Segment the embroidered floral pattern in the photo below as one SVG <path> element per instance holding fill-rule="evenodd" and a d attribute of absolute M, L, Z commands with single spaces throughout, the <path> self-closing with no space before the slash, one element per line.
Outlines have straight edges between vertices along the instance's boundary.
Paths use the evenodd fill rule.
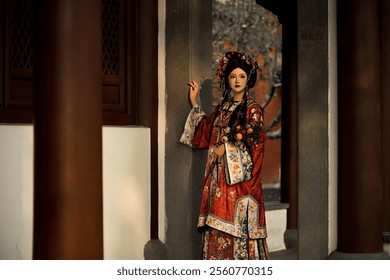
<path fill-rule="evenodd" d="M 214 229 L 210 228 L 205 231 L 203 238 L 203 251 L 202 258 L 210 260 L 229 260 L 234 258 L 233 250 L 233 245 L 234 241 L 232 237 L 224 233 Z"/>
<path fill-rule="evenodd" d="M 192 141 L 193 141 L 195 132 L 197 127 L 201 121 L 203 117 L 207 116 L 206 115 L 202 108 L 200 106 L 196 105 L 191 109 L 191 110 L 187 118 L 184 126 L 184 130 L 181 137 L 179 141 L 182 143 L 191 147 L 193 147 Z"/>
<path fill-rule="evenodd" d="M 206 228 L 203 237 L 202 259 L 213 260 L 265 260 L 270 259 L 268 252 L 267 244 L 265 239 L 247 239 L 247 236 L 238 238 L 223 232 L 217 230 L 212 228 Z"/>
<path fill-rule="evenodd" d="M 229 192 L 228 200 L 235 203 L 237 199 L 237 191 L 235 190 Z"/>
<path fill-rule="evenodd" d="M 225 155 L 226 164 L 225 162 L 226 176 L 227 184 L 231 185 L 248 180 L 252 178 L 252 171 L 253 165 L 249 151 L 245 144 L 239 141 L 238 140 L 235 144 L 230 142 L 225 142 L 225 149 L 226 157 Z"/>
<path fill-rule="evenodd" d="M 248 234 L 250 238 L 256 239 L 257 238 L 263 238 L 267 236 L 265 227 L 258 227 L 259 221 L 259 210 L 258 203 L 251 196 L 247 196 L 237 201 L 237 207 L 236 216 L 235 220 L 240 221 L 247 219 Z"/>
<path fill-rule="evenodd" d="M 244 231 L 244 227 L 247 227 L 248 236 L 253 239 L 264 238 L 268 237 L 267 236 L 266 226 L 259 227 L 259 208 L 257 202 L 250 196 L 246 196 L 237 200 L 235 209 L 234 222 L 230 222 L 222 219 L 211 214 L 205 215 L 200 215 L 198 221 L 198 227 L 206 225 L 219 230 L 230 234 L 237 237 L 241 237 Z M 247 225 L 244 224 L 245 221 Z"/>
<path fill-rule="evenodd" d="M 259 104 L 248 97 L 247 110 L 247 120 L 246 133 L 255 134 L 255 145 L 244 145 L 244 137 L 240 142 L 235 139 L 228 141 L 223 140 L 233 131 L 229 131 L 229 121 L 233 111 L 238 106 L 239 102 L 226 103 L 222 108 L 218 107 L 212 112 L 215 117 L 212 122 L 210 117 L 206 118 L 203 110 L 198 106 L 193 107 L 187 118 L 183 134 L 179 141 L 193 148 L 192 142 L 195 135 L 205 135 L 211 131 L 211 135 L 207 143 L 208 147 L 208 155 L 204 179 L 198 226 L 206 229 L 204 237 L 204 257 L 208 259 L 257 259 L 253 256 L 266 256 L 268 252 L 265 240 L 267 236 L 265 221 L 264 204 L 262 200 L 261 177 L 261 169 L 264 152 L 265 134 L 264 129 L 256 129 L 257 127 L 262 128 L 263 124 L 262 110 Z M 253 176 L 250 180 L 232 185 L 227 184 L 225 167 L 227 168 L 225 160 L 220 163 L 216 163 L 214 153 L 215 148 L 227 142 L 233 147 L 240 150 L 248 148 L 246 156 L 232 155 L 233 163 L 230 170 L 240 176 Z M 251 160 L 253 164 L 252 173 L 244 166 Z M 254 129 L 249 133 L 248 128 Z M 228 148 L 224 150 L 229 154 Z"/>

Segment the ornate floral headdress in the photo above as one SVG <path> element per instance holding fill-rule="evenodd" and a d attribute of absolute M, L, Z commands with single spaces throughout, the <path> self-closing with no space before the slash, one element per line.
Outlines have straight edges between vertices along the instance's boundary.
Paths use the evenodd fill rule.
<path fill-rule="evenodd" d="M 226 71 L 226 67 L 230 58 L 239 58 L 244 61 L 247 65 L 251 67 L 250 74 L 249 72 L 248 79 L 254 73 L 255 73 L 258 67 L 258 66 L 257 62 L 252 59 L 248 54 L 232 51 L 228 51 L 225 55 L 218 59 L 218 62 L 217 73 L 219 77 L 221 85 L 222 85 L 226 74 L 225 71 Z"/>

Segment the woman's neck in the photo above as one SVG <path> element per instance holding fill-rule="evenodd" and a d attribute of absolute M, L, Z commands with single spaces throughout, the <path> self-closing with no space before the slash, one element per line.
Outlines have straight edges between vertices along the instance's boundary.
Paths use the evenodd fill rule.
<path fill-rule="evenodd" d="M 234 93 L 234 94 L 232 98 L 233 101 L 242 101 L 242 100 L 244 96 L 244 91 L 239 93 L 235 92 Z"/>

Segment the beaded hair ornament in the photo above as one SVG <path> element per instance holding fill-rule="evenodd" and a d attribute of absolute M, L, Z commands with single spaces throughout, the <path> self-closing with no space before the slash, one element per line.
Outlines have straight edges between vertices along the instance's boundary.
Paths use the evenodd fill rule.
<path fill-rule="evenodd" d="M 220 80 L 220 87 L 224 92 L 225 88 L 225 80 L 226 76 L 230 73 L 224 73 L 226 72 L 226 68 L 230 59 L 232 58 L 236 58 L 240 59 L 244 62 L 245 62 L 248 67 L 250 67 L 250 70 L 248 74 L 248 83 L 247 81 L 248 88 L 250 88 L 254 86 L 256 79 L 253 78 L 257 76 L 256 70 L 258 69 L 258 65 L 257 62 L 252 59 L 249 55 L 245 53 L 241 53 L 233 51 L 228 51 L 225 55 L 221 57 L 218 61 L 217 73 Z"/>
<path fill-rule="evenodd" d="M 249 146 L 256 146 L 264 141 L 260 133 L 263 129 L 263 127 L 247 123 L 246 116 L 247 103 L 246 102 L 246 96 L 247 92 L 245 92 L 245 101 L 236 108 L 229 124 L 225 129 L 225 134 L 222 138 L 222 142 L 227 142 L 242 141 Z M 217 73 L 220 79 L 220 87 L 224 94 L 224 100 L 226 99 L 230 88 L 225 88 L 225 77 L 231 73 L 226 73 L 226 69 L 230 59 L 235 58 L 241 59 L 246 65 L 244 70 L 247 74 L 248 78 L 247 84 L 247 88 L 251 88 L 255 85 L 258 65 L 248 54 L 230 51 L 218 60 L 218 64 Z M 233 115 L 241 115 L 243 118 L 241 122 L 235 123 L 236 117 Z"/>

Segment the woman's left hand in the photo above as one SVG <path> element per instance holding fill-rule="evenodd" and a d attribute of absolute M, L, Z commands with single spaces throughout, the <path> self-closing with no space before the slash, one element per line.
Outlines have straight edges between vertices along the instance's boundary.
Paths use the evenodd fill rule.
<path fill-rule="evenodd" d="M 223 144 L 219 146 L 214 149 L 214 161 L 219 163 L 219 161 L 220 163 L 225 152 L 225 145 Z"/>

